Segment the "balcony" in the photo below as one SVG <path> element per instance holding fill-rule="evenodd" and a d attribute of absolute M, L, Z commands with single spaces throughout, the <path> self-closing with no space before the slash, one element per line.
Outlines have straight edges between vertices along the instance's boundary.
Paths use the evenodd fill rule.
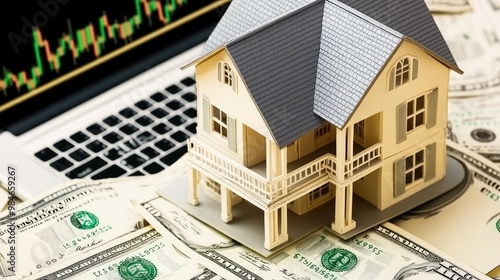
<path fill-rule="evenodd" d="M 216 151 L 208 145 L 194 137 L 188 140 L 188 158 L 189 164 L 199 170 L 208 174 L 224 183 L 233 191 L 247 200 L 249 200 L 262 207 L 266 207 L 276 201 L 286 199 L 289 194 L 297 192 L 307 192 L 312 190 L 316 183 L 330 181 L 337 184 L 348 183 L 371 172 L 381 166 L 382 144 L 378 143 L 357 153 L 351 160 L 345 162 L 342 174 L 342 181 L 338 176 L 336 156 L 330 153 L 324 153 L 318 157 L 311 155 L 302 159 L 308 161 L 291 170 L 285 175 L 276 177 L 272 181 L 253 169 L 248 168 L 224 155 Z"/>

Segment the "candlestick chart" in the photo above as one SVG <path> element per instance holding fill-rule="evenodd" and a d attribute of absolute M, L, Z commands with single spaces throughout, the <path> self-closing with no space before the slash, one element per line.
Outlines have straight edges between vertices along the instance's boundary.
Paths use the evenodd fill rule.
<path fill-rule="evenodd" d="M 205 1 L 183 0 L 127 0 L 129 1 L 112 2 L 106 7 L 99 7 L 103 10 L 96 17 L 96 12 L 89 14 L 90 19 L 82 20 L 86 15 L 84 11 L 73 16 L 79 20 L 67 17 L 62 24 L 60 19 L 57 25 L 63 25 L 62 31 L 58 34 L 52 30 L 46 32 L 44 27 L 32 26 L 29 51 L 27 55 L 27 48 L 23 49 L 25 53 L 17 55 L 13 58 L 28 57 L 32 61 L 23 60 L 21 64 L 17 62 L 3 65 L 0 59 L 0 110 L 20 97 L 27 96 L 33 93 L 45 85 L 52 84 L 64 79 L 76 71 L 80 71 L 84 66 L 114 55 L 119 51 L 123 56 L 123 50 L 141 39 L 166 28 L 204 5 L 199 3 Z M 128 14 L 118 15 L 116 11 L 112 11 L 112 5 L 127 6 L 119 8 L 121 12 L 128 10 Z M 60 7 L 61 12 L 67 7 Z M 57 24 L 49 22 L 48 26 Z M 95 7 L 92 11 L 99 10 Z M 81 23 L 87 21 L 86 25 Z"/>

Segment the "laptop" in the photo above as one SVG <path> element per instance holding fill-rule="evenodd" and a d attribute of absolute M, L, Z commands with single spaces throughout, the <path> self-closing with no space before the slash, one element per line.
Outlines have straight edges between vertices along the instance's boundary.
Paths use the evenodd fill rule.
<path fill-rule="evenodd" d="M 9 10 L 9 16 L 1 19 L 0 90 L 0 183 L 5 189 L 9 183 L 9 173 L 14 170 L 16 177 L 16 196 L 22 200 L 27 200 L 55 185 L 76 178 L 98 179 L 163 173 L 186 152 L 186 139 L 196 132 L 196 103 L 194 69 L 181 71 L 180 67 L 195 59 L 201 54 L 203 45 L 228 5 L 230 1 L 158 0 L 135 0 L 119 1 L 103 0 L 98 2 L 59 0 L 13 1 Z"/>

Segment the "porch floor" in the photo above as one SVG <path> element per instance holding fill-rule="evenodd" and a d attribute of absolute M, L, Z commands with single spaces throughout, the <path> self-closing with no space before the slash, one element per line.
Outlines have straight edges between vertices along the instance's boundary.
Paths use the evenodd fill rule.
<path fill-rule="evenodd" d="M 313 210 L 301 216 L 288 210 L 288 231 L 289 241 L 277 247 L 270 251 L 264 248 L 264 220 L 263 211 L 249 203 L 244 201 L 233 207 L 233 220 L 227 224 L 220 219 L 220 204 L 212 199 L 205 196 L 201 190 L 198 193 L 199 205 L 193 206 L 187 202 L 188 182 L 188 177 L 182 177 L 159 190 L 158 194 L 172 202 L 194 217 L 204 222 L 265 257 L 269 257 L 295 242 L 301 239 L 320 227 L 330 228 L 334 217 L 335 202 L 332 200 Z M 456 187 L 462 189 L 466 187 L 469 174 L 463 164 L 454 158 L 447 156 L 447 176 L 433 185 L 398 203 L 382 211 L 354 194 L 353 203 L 353 218 L 356 222 L 356 228 L 344 234 L 333 233 L 346 240 L 359 234 L 379 224 L 389 220 L 422 204 L 450 191 Z M 457 197 L 461 192 L 454 192 L 458 193 L 453 198 Z M 446 201 L 442 204 L 450 202 Z"/>

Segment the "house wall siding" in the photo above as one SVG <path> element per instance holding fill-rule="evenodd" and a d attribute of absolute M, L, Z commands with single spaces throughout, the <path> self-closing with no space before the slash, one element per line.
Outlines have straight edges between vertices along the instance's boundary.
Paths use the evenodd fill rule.
<path fill-rule="evenodd" d="M 404 41 L 400 47 L 394 54 L 358 107 L 346 126 L 351 126 L 355 123 L 374 114 L 380 113 L 381 119 L 380 128 L 382 132 L 380 138 L 382 143 L 383 163 L 380 173 L 380 185 L 376 186 L 381 189 L 377 192 L 365 186 L 363 182 L 356 182 L 355 193 L 369 201 L 382 210 L 410 196 L 443 178 L 446 170 L 446 140 L 445 136 L 447 119 L 447 106 L 449 69 L 429 55 L 419 47 L 408 41 Z M 394 162 L 425 147 L 436 142 L 436 176 L 431 180 L 420 183 L 408 189 L 400 196 L 394 196 Z M 398 121 L 397 106 L 424 94 L 427 94 L 435 88 L 438 88 L 437 113 L 434 127 L 428 128 L 424 125 L 406 134 L 406 139 L 398 144 L 396 134 L 396 122 Z M 418 78 L 389 91 L 389 79 L 390 71 L 399 60 L 406 55 L 418 59 L 419 63 Z"/>
<path fill-rule="evenodd" d="M 244 153 L 246 149 L 244 141 L 244 134 L 243 123 L 268 139 L 272 139 L 270 132 L 254 102 L 248 92 L 243 80 L 237 70 L 233 62 L 225 49 L 221 49 L 196 66 L 197 92 L 198 123 L 197 136 L 205 141 L 209 141 L 216 150 L 227 155 L 242 164 L 244 160 Z M 210 103 L 226 113 L 230 117 L 236 120 L 236 152 L 231 151 L 228 147 L 227 141 L 223 141 L 219 136 L 212 132 L 208 133 L 201 127 L 204 123 L 203 102 L 203 97 L 209 99 Z M 236 86 L 232 87 L 222 83 L 218 79 L 218 71 L 217 63 L 221 61 L 228 63 L 235 75 Z"/>

